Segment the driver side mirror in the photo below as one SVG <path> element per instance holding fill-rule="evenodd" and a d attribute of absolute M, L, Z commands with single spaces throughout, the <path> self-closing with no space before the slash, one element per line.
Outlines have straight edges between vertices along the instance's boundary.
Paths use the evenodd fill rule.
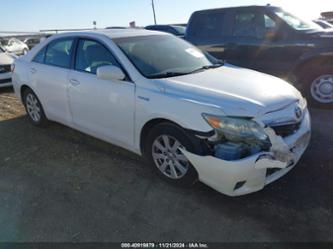
<path fill-rule="evenodd" d="M 110 65 L 106 65 L 108 66 L 102 66 L 97 69 L 97 78 L 105 80 L 110 80 L 123 81 L 126 77 L 122 69 L 116 66 Z"/>

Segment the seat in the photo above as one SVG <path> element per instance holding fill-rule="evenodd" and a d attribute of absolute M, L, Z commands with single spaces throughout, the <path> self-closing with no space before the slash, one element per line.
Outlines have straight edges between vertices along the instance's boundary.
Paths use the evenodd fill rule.
<path fill-rule="evenodd" d="M 87 64 L 85 68 L 90 70 L 90 72 L 95 73 L 99 67 L 107 65 L 115 65 L 117 64 L 110 52 L 102 46 L 98 44 L 88 46 L 85 53 L 86 64 Z"/>

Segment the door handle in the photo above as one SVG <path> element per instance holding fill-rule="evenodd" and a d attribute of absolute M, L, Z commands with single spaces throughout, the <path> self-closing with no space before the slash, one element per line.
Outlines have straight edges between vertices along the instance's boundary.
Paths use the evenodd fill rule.
<path fill-rule="evenodd" d="M 74 79 L 70 79 L 70 83 L 72 86 L 76 86 L 80 85 L 80 82 L 78 80 Z"/>
<path fill-rule="evenodd" d="M 30 71 L 33 75 L 34 74 L 38 71 L 34 68 L 31 68 Z"/>

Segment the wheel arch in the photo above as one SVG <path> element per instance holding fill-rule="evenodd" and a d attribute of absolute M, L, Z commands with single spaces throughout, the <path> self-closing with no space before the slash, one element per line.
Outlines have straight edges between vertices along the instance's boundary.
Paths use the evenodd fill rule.
<path fill-rule="evenodd" d="M 32 88 L 27 85 L 26 86 L 25 84 L 21 86 L 20 89 L 20 96 L 22 103 L 24 102 L 23 97 L 25 91 L 29 89 L 30 90 L 34 92 Z"/>
<path fill-rule="evenodd" d="M 154 118 L 149 121 L 145 124 L 141 130 L 140 137 L 140 151 L 143 156 L 145 152 L 144 150 L 145 144 L 145 142 L 150 130 L 154 127 L 160 124 L 165 123 L 171 124 L 176 126 L 183 130 L 189 138 L 191 138 L 192 142 L 199 143 L 201 143 L 202 138 L 207 138 L 211 137 L 215 134 L 214 130 L 212 130 L 208 132 L 197 131 L 189 129 L 188 129 L 184 127 L 178 123 L 169 119 L 163 118 Z"/>
<path fill-rule="evenodd" d="M 162 123 L 167 123 L 175 125 L 185 130 L 183 127 L 171 120 L 163 118 L 155 118 L 145 123 L 145 124 L 141 130 L 140 137 L 140 151 L 143 156 L 145 152 L 144 150 L 145 144 L 145 142 L 150 130 L 154 127 Z"/>
<path fill-rule="evenodd" d="M 294 68 L 292 73 L 294 73 L 292 74 L 298 78 L 301 78 L 307 68 L 320 67 L 324 65 L 326 65 L 333 66 L 333 52 L 329 53 L 323 53 L 318 55 L 312 56 L 307 57 L 298 63 Z"/>

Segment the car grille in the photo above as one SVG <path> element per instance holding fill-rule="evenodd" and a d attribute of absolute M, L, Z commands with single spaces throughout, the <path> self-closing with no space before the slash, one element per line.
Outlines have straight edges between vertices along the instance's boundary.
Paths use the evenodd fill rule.
<path fill-rule="evenodd" d="M 301 124 L 301 122 L 293 124 L 285 125 L 278 126 L 270 127 L 275 131 L 276 135 L 283 137 L 287 137 L 292 135 L 296 133 L 300 128 Z"/>
<path fill-rule="evenodd" d="M 0 65 L 0 73 L 6 73 L 11 72 L 11 65 Z"/>

